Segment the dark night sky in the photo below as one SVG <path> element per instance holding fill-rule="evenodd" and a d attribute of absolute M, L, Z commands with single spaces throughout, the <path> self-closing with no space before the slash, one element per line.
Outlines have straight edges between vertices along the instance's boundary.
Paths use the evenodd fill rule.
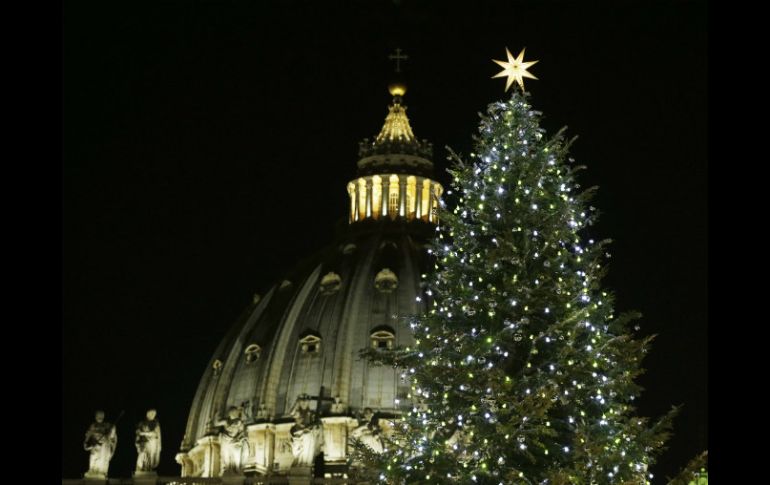
<path fill-rule="evenodd" d="M 515 53 L 525 45 L 538 81 L 527 80 L 533 106 L 545 113 L 545 128 L 551 133 L 565 124 L 578 139 L 572 155 L 589 169 L 581 173 L 583 186 L 600 185 L 595 204 L 604 214 L 594 233 L 613 239 L 611 269 L 604 285 L 617 293 L 617 310 L 641 310 L 641 334 L 659 334 L 646 363 L 640 414 L 658 416 L 674 404 L 684 404 L 669 451 L 654 470 L 659 478 L 671 474 L 707 445 L 706 182 L 706 7 L 698 2 L 643 2 L 599 7 L 565 3 L 377 1 L 347 2 L 231 2 L 195 1 L 66 3 L 64 11 L 64 232 L 62 396 L 62 476 L 79 477 L 88 465 L 81 439 L 95 408 L 104 408 L 110 421 L 124 408 L 111 476 L 130 476 L 134 464 L 133 427 L 150 405 L 158 408 L 163 430 L 162 475 L 179 474 L 174 460 L 197 382 L 219 340 L 257 291 L 262 294 L 301 258 L 326 245 L 347 207 L 346 182 L 354 176 L 358 140 L 378 133 L 390 98 L 385 89 L 393 68 L 386 56 L 399 46 L 410 58 L 405 67 L 408 112 L 416 135 L 433 141 L 439 181 L 447 182 L 445 144 L 467 155 L 480 111 L 503 95 L 504 80 L 489 78 L 500 69 L 489 60 L 503 58 L 506 45 Z"/>

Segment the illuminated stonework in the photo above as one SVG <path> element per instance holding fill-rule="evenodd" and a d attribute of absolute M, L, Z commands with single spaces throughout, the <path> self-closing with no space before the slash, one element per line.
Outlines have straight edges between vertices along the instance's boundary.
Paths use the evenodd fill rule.
<path fill-rule="evenodd" d="M 387 141 L 405 141 L 410 142 L 416 140 L 406 115 L 406 108 L 397 103 L 393 103 L 389 108 L 389 112 L 387 116 L 383 127 L 376 140 L 380 143 Z"/>
<path fill-rule="evenodd" d="M 341 285 L 341 279 L 339 275 L 333 272 L 329 272 L 321 279 L 320 286 L 321 294 L 326 295 L 330 295 L 338 291 Z"/>
<path fill-rule="evenodd" d="M 321 339 L 319 335 L 315 334 L 309 334 L 300 339 L 299 343 L 301 347 L 303 353 L 308 354 L 316 354 L 320 353 L 321 345 Z"/>
<path fill-rule="evenodd" d="M 250 344 L 244 352 L 246 361 L 247 364 L 255 361 L 259 359 L 261 351 L 261 347 L 257 344 Z"/>
<path fill-rule="evenodd" d="M 351 223 L 366 219 L 392 219 L 402 218 L 409 221 L 418 220 L 435 224 L 438 222 L 437 213 L 440 197 L 443 192 L 442 186 L 429 178 L 391 174 L 385 174 L 358 178 L 347 186 L 350 197 L 351 207 L 349 222 Z M 389 194 L 384 199 L 381 194 Z"/>
<path fill-rule="evenodd" d="M 381 326 L 372 330 L 371 339 L 371 346 L 375 349 L 391 349 L 393 346 L 393 342 L 395 338 L 394 330 L 387 326 Z"/>
<path fill-rule="evenodd" d="M 296 269 L 282 276 L 274 286 L 251 300 L 249 308 L 220 343 L 205 370 L 191 407 L 181 451 L 176 457 L 184 477 L 220 477 L 233 458 L 222 438 L 220 420 L 234 407 L 241 411 L 247 443 L 239 467 L 246 475 L 283 475 L 292 483 L 310 483 L 311 471 L 315 476 L 344 477 L 349 471 L 350 438 L 355 437 L 376 451 L 383 450 L 382 436 L 389 434 L 394 419 L 411 407 L 409 378 L 394 368 L 377 366 L 356 356 L 364 348 L 386 349 L 414 344 L 409 327 L 410 316 L 422 312 L 425 299 L 420 278 L 430 265 L 425 245 L 435 232 L 436 215 L 443 188 L 433 179 L 432 144 L 415 137 L 400 101 L 406 89 L 392 89 L 393 101 L 382 129 L 376 140 L 360 142 L 356 177 L 347 184 L 349 224 L 340 227 L 333 242 L 310 258 L 302 258 Z"/>
<path fill-rule="evenodd" d="M 384 268 L 375 276 L 374 283 L 375 287 L 380 291 L 385 293 L 389 293 L 395 290 L 398 286 L 398 279 L 396 275 L 388 268 Z"/>
<path fill-rule="evenodd" d="M 347 187 L 350 202 L 349 223 L 366 220 L 405 219 L 409 221 L 420 221 L 436 224 L 439 200 L 443 192 L 442 186 L 432 179 L 433 165 L 430 159 L 432 155 L 432 146 L 425 140 L 419 141 L 414 135 L 405 112 L 406 108 L 401 105 L 401 95 L 395 95 L 382 129 L 372 144 L 365 140 L 361 144 L 359 152 L 361 158 L 358 163 L 360 177 L 350 182 Z"/>

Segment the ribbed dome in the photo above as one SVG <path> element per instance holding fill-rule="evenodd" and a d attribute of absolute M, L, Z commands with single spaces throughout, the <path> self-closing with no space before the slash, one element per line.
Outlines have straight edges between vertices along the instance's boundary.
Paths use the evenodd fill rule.
<path fill-rule="evenodd" d="M 408 317 L 420 311 L 415 298 L 420 292 L 420 276 L 425 270 L 425 230 L 406 230 L 416 226 L 385 221 L 372 230 L 357 234 L 352 233 L 309 259 L 247 309 L 219 346 L 206 369 L 193 403 L 183 446 L 186 450 L 209 431 L 211 421 L 217 415 L 224 416 L 227 407 L 245 405 L 246 417 L 256 417 L 262 406 L 265 419 L 287 416 L 298 396 L 305 394 L 316 396 L 323 389 L 323 397 L 338 397 L 355 411 L 367 407 L 383 410 L 395 410 L 394 400 L 401 394 L 404 399 L 408 388 L 391 369 L 372 367 L 357 357 L 359 351 L 370 346 L 372 333 L 381 327 L 394 329 L 395 344 L 409 344 Z M 301 341 L 308 334 L 321 338 L 314 352 L 303 351 Z M 259 356 L 249 362 L 247 349 L 259 348 Z M 392 290 L 388 284 L 387 275 L 394 275 L 397 279 Z M 321 415 L 332 405 L 325 400 Z M 324 286 L 324 277 L 331 274 L 340 278 L 329 278 Z"/>
<path fill-rule="evenodd" d="M 193 401 L 178 459 L 184 476 L 218 476 L 233 467 L 233 447 L 220 431 L 232 407 L 239 408 L 249 451 L 240 458 L 242 471 L 263 474 L 309 473 L 313 459 L 316 474 L 344 474 L 347 470 L 349 437 L 362 435 L 376 449 L 380 432 L 388 433 L 389 421 L 410 405 L 408 377 L 396 369 L 372 365 L 358 356 L 361 349 L 411 345 L 410 317 L 421 312 L 421 275 L 427 271 L 428 257 L 425 245 L 435 228 L 435 210 L 442 187 L 432 179 L 432 161 L 420 157 L 421 165 L 400 162 L 347 184 L 351 200 L 350 224 L 337 234 L 336 241 L 305 261 L 253 301 L 219 345 L 204 372 Z M 403 153 L 403 146 L 419 146 L 414 139 L 406 143 L 383 142 L 383 154 L 396 160 L 418 158 Z M 238 420 L 228 422 L 231 430 L 239 430 Z M 418 176 L 412 175 L 411 168 L 420 168 Z M 227 440 L 227 451 L 219 439 Z"/>
<path fill-rule="evenodd" d="M 207 366 L 193 402 L 181 451 L 193 449 L 199 439 L 214 434 L 213 421 L 225 415 L 229 406 L 244 407 L 244 423 L 285 422 L 299 396 L 308 395 L 321 407 L 316 410 L 321 417 L 334 415 L 359 416 L 366 407 L 389 415 L 403 408 L 408 392 L 408 381 L 400 377 L 394 369 L 373 366 L 357 357 L 360 350 L 377 344 L 383 336 L 392 333 L 395 345 L 410 345 L 409 316 L 421 311 L 415 296 L 420 294 L 421 274 L 426 271 L 427 255 L 424 245 L 431 226 L 423 223 L 404 223 L 387 221 L 371 221 L 365 231 L 357 226 L 334 244 L 305 261 L 247 309 L 219 346 Z M 339 398 L 345 410 L 332 409 L 333 398 Z"/>

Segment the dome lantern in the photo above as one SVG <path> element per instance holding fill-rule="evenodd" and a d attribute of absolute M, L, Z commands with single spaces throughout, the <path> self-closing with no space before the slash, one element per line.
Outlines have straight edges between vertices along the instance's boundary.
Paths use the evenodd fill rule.
<path fill-rule="evenodd" d="M 383 220 L 420 221 L 431 224 L 437 223 L 437 209 L 439 198 L 443 192 L 442 186 L 433 179 L 432 144 L 426 140 L 419 140 L 414 134 L 402 102 L 407 87 L 402 83 L 394 83 L 389 86 L 389 91 L 393 98 L 382 128 L 374 140 L 364 139 L 359 145 L 358 178 L 350 182 L 347 187 L 350 200 L 349 223 L 367 220 Z"/>

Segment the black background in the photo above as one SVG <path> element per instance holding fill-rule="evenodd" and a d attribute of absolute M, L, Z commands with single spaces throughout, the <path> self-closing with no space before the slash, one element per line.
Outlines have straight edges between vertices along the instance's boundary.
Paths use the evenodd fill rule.
<path fill-rule="evenodd" d="M 669 450 L 654 469 L 658 480 L 672 474 L 707 445 L 706 184 L 706 7 L 698 2 L 656 2 L 584 5 L 559 2 L 377 2 L 79 2 L 64 5 L 63 234 L 62 476 L 78 477 L 87 469 L 87 454 L 82 448 L 83 434 L 97 408 L 105 409 L 110 421 L 125 409 L 110 476 L 130 476 L 134 466 L 133 427 L 148 407 L 156 407 L 163 429 L 162 476 L 180 473 L 174 460 L 198 380 L 217 343 L 256 292 L 263 294 L 294 263 L 330 241 L 334 225 L 347 214 L 346 182 L 354 176 L 358 141 L 379 132 L 390 97 L 385 89 L 394 69 L 387 56 L 400 46 L 410 59 L 404 64 L 410 120 L 417 136 L 433 141 L 439 181 L 447 185 L 445 144 L 467 155 L 480 111 L 503 95 L 504 80 L 489 78 L 500 70 L 490 59 L 504 59 L 506 45 L 515 54 L 526 45 L 526 59 L 541 61 L 530 70 L 541 80 L 525 82 L 535 108 L 544 112 L 546 129 L 551 133 L 565 124 L 579 139 L 571 151 L 578 162 L 588 166 L 581 179 L 583 186 L 601 186 L 594 204 L 604 213 L 595 233 L 613 238 L 611 268 L 605 284 L 617 294 L 617 310 L 642 310 L 641 334 L 659 334 L 647 359 L 639 414 L 657 417 L 674 404 L 684 404 Z"/>

